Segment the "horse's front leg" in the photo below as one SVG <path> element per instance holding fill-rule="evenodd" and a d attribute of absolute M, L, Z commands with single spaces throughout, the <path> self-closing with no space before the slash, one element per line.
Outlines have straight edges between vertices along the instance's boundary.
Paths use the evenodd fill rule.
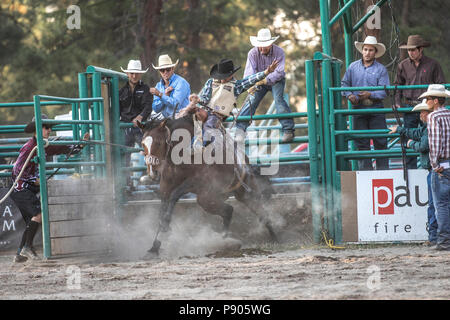
<path fill-rule="evenodd" d="M 158 240 L 159 232 L 168 232 L 175 204 L 181 196 L 185 194 L 194 186 L 193 179 L 187 179 L 177 187 L 171 192 L 168 198 L 163 198 L 161 204 L 159 219 L 160 219 L 158 229 L 152 247 L 149 251 L 152 254 L 158 255 L 161 244 L 161 241 Z"/>
<path fill-rule="evenodd" d="M 148 252 L 145 258 L 150 258 L 154 256 L 158 256 L 159 254 L 159 250 L 161 245 L 161 241 L 158 240 L 159 233 L 162 231 L 164 232 L 167 231 L 164 226 L 163 219 L 167 210 L 168 204 L 168 200 L 163 198 L 162 197 L 161 204 L 159 215 L 159 223 L 158 227 L 152 246 L 147 252 Z M 168 225 L 167 223 L 167 227 L 168 229 Z"/>

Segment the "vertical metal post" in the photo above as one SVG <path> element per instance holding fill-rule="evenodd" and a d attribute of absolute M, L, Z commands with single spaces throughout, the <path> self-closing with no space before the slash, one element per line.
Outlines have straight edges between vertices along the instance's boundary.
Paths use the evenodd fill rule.
<path fill-rule="evenodd" d="M 332 87 L 340 87 L 341 79 L 340 73 L 341 63 L 338 61 L 332 61 L 331 63 L 333 80 Z M 333 113 L 335 109 L 342 109 L 342 98 L 340 92 L 330 92 L 331 97 L 333 102 L 334 108 L 330 108 Z M 347 145 L 345 137 L 343 136 L 334 137 L 334 133 L 331 138 L 336 140 L 336 150 L 343 151 L 347 150 Z M 347 127 L 346 118 L 342 115 L 335 115 L 335 126 L 337 130 L 345 130 Z M 347 170 L 346 162 L 341 158 L 336 159 L 337 163 L 336 166 L 337 170 Z"/>
<path fill-rule="evenodd" d="M 320 15 L 321 19 L 322 41 L 322 47 L 323 47 L 322 51 L 326 54 L 332 57 L 331 52 L 331 39 L 329 27 L 329 19 L 330 21 L 329 12 L 329 2 L 326 0 L 320 0 Z"/>
<path fill-rule="evenodd" d="M 308 144 L 310 164 L 310 170 L 311 188 L 310 192 L 311 196 L 311 206 L 313 230 L 313 237 L 314 243 L 319 243 L 321 238 L 321 233 L 322 227 L 321 223 L 322 209 L 320 192 L 319 169 L 318 147 L 317 149 L 318 140 L 316 124 L 316 112 L 315 89 L 314 64 L 312 60 L 308 60 L 305 62 L 306 82 L 307 108 L 308 120 L 308 136 L 309 144 Z"/>
<path fill-rule="evenodd" d="M 346 70 L 353 61 L 353 51 L 352 34 L 353 36 L 352 27 L 352 17 L 351 10 L 348 10 L 346 14 L 347 20 L 350 27 L 346 26 L 344 29 L 344 34 L 345 54 L 345 58 Z M 357 160 L 351 160 L 351 166 L 353 171 L 358 170 Z M 353 131 L 353 117 L 351 114 L 348 118 L 349 124 L 349 129 Z M 352 139 L 350 142 L 350 148 L 352 151 L 356 150 L 355 144 Z M 350 101 L 347 102 L 348 109 L 352 109 L 352 105 Z M 346 3 L 350 0 L 344 0 Z"/>
<path fill-rule="evenodd" d="M 87 98 L 88 96 L 87 78 L 87 74 L 85 73 L 79 73 L 78 75 L 79 89 L 79 97 L 82 98 Z M 79 104 L 80 108 L 80 120 L 89 120 L 89 106 L 87 102 L 82 102 Z M 83 137 L 85 133 L 89 132 L 89 125 L 85 124 L 81 126 L 81 135 L 79 136 Z M 89 153 L 89 148 L 85 148 L 80 153 L 81 157 L 86 157 Z M 84 167 L 80 167 L 79 172 L 83 171 Z"/>
<path fill-rule="evenodd" d="M 120 220 L 122 217 L 122 213 L 121 206 L 124 202 L 124 198 L 122 192 L 122 188 L 124 187 L 125 183 L 124 175 L 121 173 L 122 161 L 121 150 L 115 146 L 112 150 L 113 167 L 114 177 L 114 188 L 116 204 L 116 217 Z M 119 80 L 117 76 L 113 76 L 111 79 L 111 111 L 110 118 L 111 116 L 112 139 L 112 143 L 118 144 L 122 143 L 121 139 L 120 128 L 120 116 L 119 91 Z"/>
<path fill-rule="evenodd" d="M 87 98 L 88 96 L 87 79 L 87 74 L 85 73 L 79 73 L 78 75 L 79 89 L 79 97 L 82 98 Z M 81 102 L 80 105 L 80 120 L 88 120 L 89 118 L 89 114 L 88 103 L 86 102 Z M 88 133 L 88 125 L 81 125 L 81 138 L 87 131 Z"/>
<path fill-rule="evenodd" d="M 77 124 L 72 124 L 72 130 L 73 140 L 80 140 L 79 129 L 79 125 Z M 77 103 L 75 102 L 71 104 L 72 108 L 72 120 L 78 120 L 78 112 Z"/>
<path fill-rule="evenodd" d="M 94 72 L 92 75 L 92 97 L 101 97 L 101 74 L 98 72 Z M 101 150 L 103 147 L 97 144 L 94 147 L 94 157 L 95 161 L 103 161 L 102 154 Z M 96 120 L 100 120 L 100 107 L 101 103 L 96 101 L 93 105 L 93 118 Z M 93 125 L 93 136 L 95 140 L 100 140 L 100 129 L 99 125 Z M 97 176 L 104 176 L 105 172 L 105 167 L 96 167 L 95 171 Z"/>
<path fill-rule="evenodd" d="M 43 255 L 45 259 L 49 258 L 51 255 L 51 251 L 50 230 L 49 226 L 48 203 L 47 183 L 46 174 L 46 169 L 45 167 L 46 161 L 42 129 L 41 107 L 40 102 L 40 97 L 35 95 L 33 98 L 34 102 L 35 122 L 37 145 L 38 164 L 40 177 L 40 197 L 41 207 L 42 227 L 43 249 Z"/>
<path fill-rule="evenodd" d="M 331 66 L 331 61 L 325 58 L 322 62 L 322 82 L 323 104 L 324 145 L 324 153 L 325 171 L 323 175 L 325 179 L 326 193 L 326 206 L 325 210 L 327 227 L 330 237 L 334 239 L 334 231 L 333 204 L 333 177 L 334 173 L 332 165 L 332 139 L 330 126 L 334 125 L 334 119 L 331 118 L 330 105 L 330 98 L 329 89 L 331 86 L 332 81 Z"/>

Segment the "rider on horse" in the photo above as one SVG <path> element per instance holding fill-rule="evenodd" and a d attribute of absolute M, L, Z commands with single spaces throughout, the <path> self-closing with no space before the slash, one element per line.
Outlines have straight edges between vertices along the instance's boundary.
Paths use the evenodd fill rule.
<path fill-rule="evenodd" d="M 237 97 L 246 90 L 250 89 L 253 85 L 257 85 L 261 81 L 268 75 L 274 71 L 278 64 L 278 61 L 273 61 L 271 65 L 264 71 L 251 75 L 241 80 L 234 79 L 233 75 L 240 67 L 235 68 L 232 60 L 228 59 L 222 59 L 219 63 L 214 65 L 210 71 L 211 78 L 207 80 L 198 97 L 195 93 L 190 96 L 190 104 L 184 109 L 180 115 L 181 117 L 189 113 L 196 113 L 197 117 L 203 122 L 202 131 L 203 137 L 211 130 L 215 130 L 219 129 L 226 118 L 231 115 L 231 112 L 236 103 Z M 197 103 L 204 108 L 203 109 L 197 108 Z"/>

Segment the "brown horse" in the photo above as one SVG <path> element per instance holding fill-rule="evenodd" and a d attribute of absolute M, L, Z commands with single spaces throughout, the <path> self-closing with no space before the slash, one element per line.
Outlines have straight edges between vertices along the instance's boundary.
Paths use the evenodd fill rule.
<path fill-rule="evenodd" d="M 140 125 L 143 135 L 142 145 L 144 149 L 148 175 L 153 178 L 158 174 L 160 178 L 160 185 L 161 205 L 159 217 L 160 223 L 151 249 L 147 252 L 151 255 L 158 255 L 161 243 L 158 239 L 159 232 L 168 230 L 175 204 L 184 194 L 193 193 L 197 195 L 197 203 L 208 213 L 221 216 L 223 220 L 223 227 L 226 235 L 232 218 L 233 207 L 225 202 L 231 195 L 246 205 L 250 210 L 258 215 L 259 219 L 266 227 L 273 241 L 278 241 L 262 204 L 263 197 L 273 192 L 268 178 L 255 173 L 256 170 L 247 165 L 240 167 L 245 169 L 239 171 L 233 163 L 194 164 L 194 155 L 190 152 L 191 139 L 194 135 L 194 124 L 191 115 L 177 119 L 166 119 L 162 121 L 149 121 L 144 126 Z M 173 160 L 175 156 L 181 156 L 176 152 L 179 143 L 189 146 L 189 153 L 184 155 L 189 161 L 182 163 Z M 179 141 L 172 141 L 178 137 L 180 132 L 185 134 Z"/>

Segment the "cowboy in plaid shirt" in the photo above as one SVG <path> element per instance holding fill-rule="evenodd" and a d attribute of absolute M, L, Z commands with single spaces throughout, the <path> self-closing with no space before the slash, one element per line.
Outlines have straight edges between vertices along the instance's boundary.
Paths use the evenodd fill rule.
<path fill-rule="evenodd" d="M 438 84 L 431 84 L 425 93 L 418 98 L 426 98 L 426 104 L 434 111 L 428 115 L 428 132 L 430 155 L 430 161 L 432 168 L 431 185 L 436 212 L 436 216 L 438 224 L 436 250 L 441 250 L 450 251 L 450 110 L 445 109 L 445 99 L 450 97 L 450 91 L 445 90 L 445 86 Z"/>

